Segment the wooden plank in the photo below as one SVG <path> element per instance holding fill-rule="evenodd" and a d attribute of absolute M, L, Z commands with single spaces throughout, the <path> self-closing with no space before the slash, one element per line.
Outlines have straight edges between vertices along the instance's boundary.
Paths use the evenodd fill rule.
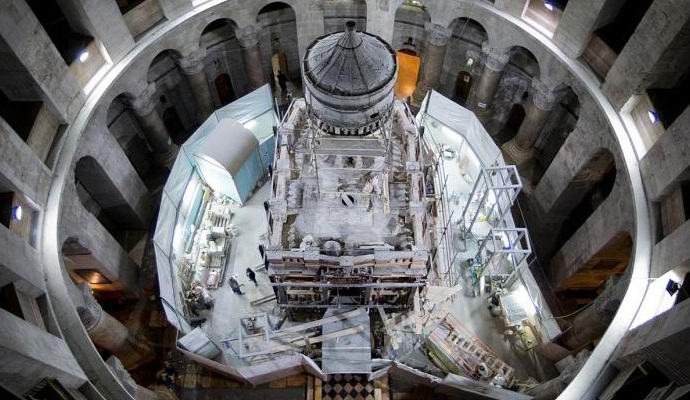
<path fill-rule="evenodd" d="M 314 389 L 315 391 L 314 377 L 310 375 L 307 375 L 307 385 L 306 396 L 306 400 L 314 400 Z"/>
<path fill-rule="evenodd" d="M 276 332 L 272 336 L 274 337 L 283 333 L 291 333 L 303 331 L 309 329 L 315 328 L 328 323 L 335 322 L 340 320 L 347 319 L 359 316 L 366 311 L 362 310 L 364 309 L 358 308 L 358 309 L 351 311 L 335 315 L 331 317 L 313 321 L 308 323 L 298 325 L 286 328 Z"/>
<path fill-rule="evenodd" d="M 369 329 L 369 327 L 357 326 L 355 327 L 349 328 L 324 335 L 314 337 L 309 339 L 310 344 L 320 343 L 326 340 L 354 334 L 362 332 L 365 329 Z M 267 351 L 252 353 L 253 356 L 273 353 L 291 350 L 294 349 L 294 345 L 303 346 L 306 344 L 303 338 L 301 338 L 297 341 L 296 341 L 291 345 L 281 345 L 272 347 L 271 351 Z"/>
<path fill-rule="evenodd" d="M 315 377 L 314 380 L 315 384 L 314 385 L 314 400 L 322 400 L 322 383 L 321 379 Z"/>

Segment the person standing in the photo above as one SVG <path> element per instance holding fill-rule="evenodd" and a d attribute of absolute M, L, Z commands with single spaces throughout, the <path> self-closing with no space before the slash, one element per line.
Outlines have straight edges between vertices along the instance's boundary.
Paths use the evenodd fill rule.
<path fill-rule="evenodd" d="M 234 275 L 229 278 L 228 283 L 235 294 L 242 295 L 245 294 L 241 291 L 239 282 L 237 280 L 237 275 Z"/>
<path fill-rule="evenodd" d="M 246 270 L 246 274 L 249 279 L 253 282 L 254 282 L 255 286 L 258 286 L 258 284 L 256 280 L 256 275 L 254 271 L 250 268 L 248 267 Z"/>

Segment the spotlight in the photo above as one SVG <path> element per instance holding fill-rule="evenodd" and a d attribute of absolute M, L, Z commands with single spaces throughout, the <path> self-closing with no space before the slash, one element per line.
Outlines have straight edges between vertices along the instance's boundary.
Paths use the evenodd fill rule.
<path fill-rule="evenodd" d="M 670 294 L 668 295 L 672 296 L 680 290 L 680 283 L 676 282 L 671 279 L 670 278 L 666 286 L 666 291 Z"/>
<path fill-rule="evenodd" d="M 17 205 L 11 208 L 11 216 L 13 220 L 19 221 L 22 219 L 23 213 L 23 209 L 21 205 Z"/>
<path fill-rule="evenodd" d="M 659 117 L 657 112 L 653 110 L 649 110 L 648 113 L 648 117 L 651 123 L 654 124 L 658 123 L 659 121 Z"/>
<path fill-rule="evenodd" d="M 87 50 L 83 50 L 78 56 L 78 60 L 83 63 L 84 62 L 89 58 L 89 53 Z"/>

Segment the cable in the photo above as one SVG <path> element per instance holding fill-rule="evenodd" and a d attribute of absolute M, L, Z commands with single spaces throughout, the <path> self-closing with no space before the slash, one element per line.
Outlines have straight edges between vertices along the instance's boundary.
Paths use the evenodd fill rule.
<path fill-rule="evenodd" d="M 553 317 L 546 320 L 557 319 L 562 319 L 567 318 L 580 312 L 584 310 L 590 306 L 594 303 L 594 299 L 587 304 L 579 309 L 571 313 L 561 316 Z"/>

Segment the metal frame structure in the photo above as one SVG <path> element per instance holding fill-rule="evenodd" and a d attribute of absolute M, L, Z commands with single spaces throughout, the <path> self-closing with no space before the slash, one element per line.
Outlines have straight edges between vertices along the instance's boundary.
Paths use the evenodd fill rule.
<path fill-rule="evenodd" d="M 463 211 L 461 219 L 463 226 L 464 237 L 471 231 L 480 214 L 485 215 L 489 224 L 493 227 L 497 227 L 503 221 L 506 214 L 510 209 L 521 190 L 523 186 L 519 175 L 516 166 L 512 165 L 483 167 L 477 179 Z M 473 206 L 475 202 L 477 206 Z"/>
<path fill-rule="evenodd" d="M 508 260 L 512 267 L 512 271 L 492 271 L 495 273 L 504 273 L 508 274 L 514 271 L 520 263 L 524 261 L 532 252 L 528 231 L 526 228 L 493 227 L 489 232 L 482 242 L 478 250 L 477 254 L 481 261 L 481 266 L 478 276 L 481 276 L 488 266 L 497 264 L 497 256 Z"/>

